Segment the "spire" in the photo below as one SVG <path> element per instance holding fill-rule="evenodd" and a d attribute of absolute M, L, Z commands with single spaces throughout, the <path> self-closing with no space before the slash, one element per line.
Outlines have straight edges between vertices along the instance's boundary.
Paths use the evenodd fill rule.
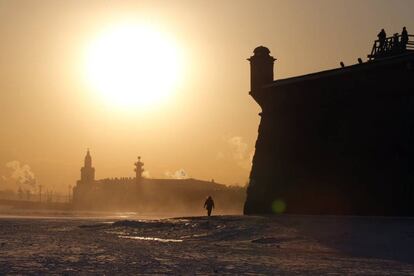
<path fill-rule="evenodd" d="M 92 167 L 92 160 L 89 149 L 88 147 L 87 152 L 87 153 L 85 157 L 84 163 L 84 167 L 88 167 L 88 168 Z"/>
<path fill-rule="evenodd" d="M 89 148 L 88 147 L 86 155 L 84 159 L 84 165 L 81 169 L 81 182 L 89 183 L 94 181 L 95 177 L 95 170 L 92 166 L 92 160 Z"/>

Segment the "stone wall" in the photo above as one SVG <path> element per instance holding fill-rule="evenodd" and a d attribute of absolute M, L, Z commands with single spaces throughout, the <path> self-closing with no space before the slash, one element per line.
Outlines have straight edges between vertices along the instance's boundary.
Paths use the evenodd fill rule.
<path fill-rule="evenodd" d="M 376 61 L 311 75 L 274 82 L 266 87 L 251 92 L 252 96 L 262 108 L 261 119 L 244 210 L 245 214 L 287 213 L 318 214 L 389 215 L 414 215 L 414 209 L 414 60 L 414 55 L 410 54 L 380 61 Z"/>

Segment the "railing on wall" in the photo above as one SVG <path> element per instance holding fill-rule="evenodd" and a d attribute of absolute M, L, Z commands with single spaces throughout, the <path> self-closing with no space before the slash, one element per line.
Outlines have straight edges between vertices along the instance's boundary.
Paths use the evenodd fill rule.
<path fill-rule="evenodd" d="M 408 35 L 408 40 L 406 41 L 402 40 L 402 35 L 393 35 L 395 36 L 387 37 L 384 41 L 377 40 L 375 41 L 370 55 L 368 55 L 369 60 L 380 58 L 387 57 L 403 53 L 409 51 L 414 51 L 414 35 Z"/>

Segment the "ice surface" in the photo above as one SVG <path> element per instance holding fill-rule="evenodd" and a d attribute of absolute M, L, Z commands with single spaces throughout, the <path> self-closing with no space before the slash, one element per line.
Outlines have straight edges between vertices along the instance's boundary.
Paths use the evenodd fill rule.
<path fill-rule="evenodd" d="M 134 236 L 130 236 L 120 235 L 119 238 L 131 239 L 138 240 L 152 241 L 165 242 L 181 242 L 184 240 L 178 239 L 167 239 L 152 237 L 148 237 Z"/>
<path fill-rule="evenodd" d="M 0 274 L 16 273 L 25 274 L 150 274 L 256 274 L 311 275 L 328 274 L 347 275 L 351 274 L 368 275 L 414 275 L 414 220 L 409 218 L 356 217 L 316 216 L 283 216 L 227 216 L 140 220 L 86 219 L 48 219 L 6 218 L 0 219 Z"/>

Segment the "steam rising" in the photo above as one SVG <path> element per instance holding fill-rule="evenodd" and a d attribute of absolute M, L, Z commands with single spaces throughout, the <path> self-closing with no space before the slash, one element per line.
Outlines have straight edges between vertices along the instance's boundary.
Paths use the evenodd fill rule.
<path fill-rule="evenodd" d="M 235 159 L 238 165 L 243 168 L 248 169 L 252 166 L 251 165 L 254 153 L 253 151 L 249 153 L 248 151 L 248 147 L 247 143 L 244 142 L 242 137 L 240 136 L 236 136 L 229 138 L 227 141 L 231 148 L 232 152 L 233 159 Z"/>
<path fill-rule="evenodd" d="M 142 174 L 143 177 L 146 178 L 151 178 L 151 175 L 149 171 L 145 170 Z"/>
<path fill-rule="evenodd" d="M 189 178 L 189 176 L 184 169 L 180 169 L 172 173 L 168 171 L 164 173 L 167 178 L 180 179 L 185 179 Z"/>
<path fill-rule="evenodd" d="M 234 136 L 229 139 L 228 142 L 231 147 L 233 151 L 233 157 L 236 159 L 240 160 L 244 159 L 246 154 L 247 148 L 247 144 L 244 142 L 243 141 L 242 137 L 238 136 Z"/>
<path fill-rule="evenodd" d="M 20 186 L 25 186 L 25 188 L 30 189 L 34 189 L 36 186 L 36 180 L 35 175 L 31 169 L 29 165 L 25 164 L 24 165 L 19 162 L 20 161 L 15 160 L 6 163 L 6 167 L 10 169 L 11 171 L 9 176 L 7 177 L 4 176 L 1 178 L 7 182 L 12 182 L 17 184 Z"/>

